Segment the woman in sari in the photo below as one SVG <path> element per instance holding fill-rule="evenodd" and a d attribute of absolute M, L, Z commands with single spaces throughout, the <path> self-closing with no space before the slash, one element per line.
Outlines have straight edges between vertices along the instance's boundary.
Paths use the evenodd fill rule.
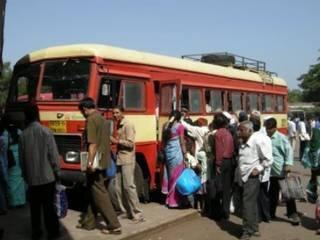
<path fill-rule="evenodd" d="M 8 190 L 9 206 L 12 207 L 21 207 L 25 205 L 26 201 L 26 187 L 25 182 L 22 176 L 22 171 L 20 166 L 19 155 L 18 144 L 19 136 L 21 132 L 18 128 L 13 125 L 9 125 L 8 128 L 8 148 L 10 152 L 11 150 L 11 157 L 12 157 L 11 161 L 15 161 L 14 162 L 13 166 L 8 169 Z"/>
<path fill-rule="evenodd" d="M 180 122 L 181 116 L 181 112 L 174 110 L 170 115 L 168 122 L 164 124 L 162 134 L 162 138 L 163 150 L 165 158 L 165 167 L 163 179 L 162 189 L 162 193 L 167 194 L 166 201 L 166 205 L 170 208 L 180 207 L 181 203 L 182 197 L 176 189 L 175 187 L 176 181 L 180 175 L 184 168 L 184 156 L 186 152 L 185 144 L 184 139 L 184 127 Z"/>

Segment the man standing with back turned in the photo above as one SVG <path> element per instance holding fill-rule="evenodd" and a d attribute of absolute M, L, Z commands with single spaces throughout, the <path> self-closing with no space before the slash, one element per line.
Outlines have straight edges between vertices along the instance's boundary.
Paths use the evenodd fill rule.
<path fill-rule="evenodd" d="M 42 239 L 41 218 L 42 213 L 44 217 L 44 222 L 47 232 L 47 239 L 56 239 L 60 235 L 58 218 L 54 206 L 55 184 L 59 177 L 60 168 L 59 165 L 59 155 L 53 134 L 49 129 L 41 125 L 39 121 L 39 112 L 38 107 L 34 104 L 30 104 L 25 107 L 24 111 L 26 126 L 20 137 L 19 144 L 19 153 L 23 177 L 26 181 L 29 187 L 29 195 L 31 215 L 32 237 L 33 240 Z"/>
<path fill-rule="evenodd" d="M 87 97 L 81 100 L 79 104 L 79 109 L 86 119 L 86 140 L 88 151 L 87 180 L 87 184 L 90 196 L 90 202 L 87 213 L 85 218 L 78 227 L 88 230 L 92 230 L 95 229 L 97 213 L 100 213 L 107 225 L 107 229 L 103 229 L 101 233 L 108 234 L 108 233 L 115 234 L 121 234 L 121 226 L 118 220 L 110 199 L 110 197 L 106 187 L 106 180 L 105 169 L 111 165 L 110 146 L 110 126 L 108 123 L 95 108 L 95 104 L 92 98 Z M 94 161 L 98 161 L 97 165 Z"/>

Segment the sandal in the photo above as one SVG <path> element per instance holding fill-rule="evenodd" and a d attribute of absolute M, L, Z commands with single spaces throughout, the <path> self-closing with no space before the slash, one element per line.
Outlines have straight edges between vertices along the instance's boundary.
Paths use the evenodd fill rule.
<path fill-rule="evenodd" d="M 121 227 L 113 229 L 102 229 L 101 232 L 103 234 L 113 234 L 118 235 L 122 233 Z"/>

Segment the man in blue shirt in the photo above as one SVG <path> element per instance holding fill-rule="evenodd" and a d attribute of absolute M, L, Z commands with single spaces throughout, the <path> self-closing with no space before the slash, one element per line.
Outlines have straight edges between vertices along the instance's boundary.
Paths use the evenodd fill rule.
<path fill-rule="evenodd" d="M 293 151 L 291 146 L 286 136 L 281 133 L 277 131 L 277 122 L 275 118 L 271 118 L 265 121 L 266 130 L 268 135 L 271 139 L 272 143 L 273 163 L 271 168 L 270 187 L 269 191 L 270 205 L 270 213 L 271 219 L 275 219 L 277 215 L 275 215 L 278 202 L 279 198 L 279 190 L 280 192 L 279 180 L 284 179 L 290 171 L 290 167 L 293 166 Z M 297 211 L 295 199 L 286 201 L 287 215 L 293 226 L 294 225 L 299 225 L 300 221 Z"/>

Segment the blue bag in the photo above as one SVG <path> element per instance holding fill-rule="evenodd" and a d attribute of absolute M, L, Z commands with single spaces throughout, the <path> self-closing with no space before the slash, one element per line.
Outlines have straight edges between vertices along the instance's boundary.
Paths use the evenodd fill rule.
<path fill-rule="evenodd" d="M 192 194 L 196 192 L 200 189 L 201 185 L 201 180 L 199 176 L 197 175 L 196 174 L 193 169 L 189 168 L 185 168 L 181 174 L 178 178 L 176 182 L 176 187 L 180 194 L 187 196 Z"/>
<path fill-rule="evenodd" d="M 109 178 L 114 178 L 116 176 L 117 168 L 116 164 L 115 163 L 116 159 L 115 155 L 111 152 L 111 163 L 110 167 L 106 169 L 106 177 Z"/>
<path fill-rule="evenodd" d="M 67 215 L 68 207 L 68 203 L 66 191 L 66 187 L 62 185 L 57 183 L 56 186 L 55 198 L 54 203 L 56 211 L 58 218 L 63 218 Z"/>

